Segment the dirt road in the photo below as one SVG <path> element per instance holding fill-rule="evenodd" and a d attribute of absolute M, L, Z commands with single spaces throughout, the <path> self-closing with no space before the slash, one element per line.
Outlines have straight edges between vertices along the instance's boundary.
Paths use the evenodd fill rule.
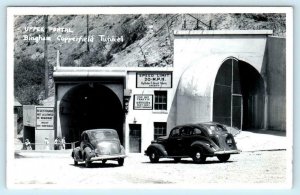
<path fill-rule="evenodd" d="M 206 163 L 202 164 L 194 164 L 191 159 L 184 159 L 180 162 L 176 163 L 171 159 L 161 159 L 159 163 L 155 164 L 150 163 L 148 157 L 138 154 L 129 154 L 125 161 L 124 166 L 120 167 L 113 161 L 108 161 L 104 166 L 100 163 L 94 162 L 91 168 L 85 168 L 83 163 L 75 167 L 72 159 L 68 153 L 58 155 L 46 156 L 35 156 L 19 157 L 14 160 L 14 178 L 15 184 L 54 184 L 51 186 L 70 186 L 75 187 L 93 186 L 101 188 L 106 188 L 112 185 L 116 187 L 125 186 L 135 186 L 153 184 L 174 184 L 178 186 L 184 186 L 191 185 L 197 187 L 204 187 L 210 184 L 227 184 L 231 185 L 246 184 L 260 184 L 264 183 L 273 184 L 282 183 L 286 181 L 286 150 L 268 151 L 246 152 L 236 155 L 232 155 L 229 161 L 225 163 L 220 163 L 217 158 L 208 158 Z"/>

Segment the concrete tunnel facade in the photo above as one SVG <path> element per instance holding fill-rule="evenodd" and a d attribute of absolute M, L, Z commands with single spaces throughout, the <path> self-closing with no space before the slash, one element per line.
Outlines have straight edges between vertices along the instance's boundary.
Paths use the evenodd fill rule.
<path fill-rule="evenodd" d="M 175 125 L 208 121 L 216 121 L 242 129 L 264 129 L 285 130 L 285 38 L 272 37 L 272 31 L 266 30 L 243 31 L 237 30 L 223 31 L 174 31 L 174 62 L 173 67 L 62 67 L 56 67 L 54 74 L 56 93 L 55 103 L 56 111 L 56 125 L 55 136 L 68 136 L 70 142 L 77 140 L 76 135 L 88 128 L 100 128 L 109 127 L 118 129 L 120 139 L 128 152 L 142 153 L 155 137 L 168 134 Z M 150 75 L 156 78 L 163 78 L 165 82 L 159 85 L 151 85 L 144 82 L 144 78 L 150 79 Z M 80 122 L 84 117 L 85 112 L 89 122 Z M 107 109 L 108 117 L 101 112 Z M 99 122 L 103 120 L 112 122 Z M 89 98 L 91 102 L 87 102 Z"/>

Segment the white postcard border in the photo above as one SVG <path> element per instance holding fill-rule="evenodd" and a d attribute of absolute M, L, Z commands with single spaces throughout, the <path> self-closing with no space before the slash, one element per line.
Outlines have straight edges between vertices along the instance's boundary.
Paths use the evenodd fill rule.
<path fill-rule="evenodd" d="M 6 93 L 7 102 L 6 111 L 7 115 L 6 124 L 7 143 L 6 174 L 6 183 L 8 188 L 19 189 L 30 189 L 34 188 L 47 189 L 57 188 L 62 189 L 88 188 L 92 189 L 94 188 L 99 189 L 99 186 L 90 185 L 76 186 L 54 185 L 56 186 L 42 185 L 22 185 L 14 184 L 14 172 L 13 168 L 14 152 L 14 144 L 13 140 L 14 132 L 10 130 L 14 129 L 13 123 L 13 119 L 14 83 L 13 75 L 14 67 L 13 55 L 14 47 L 14 24 L 14 15 L 39 15 L 52 14 L 56 15 L 83 14 L 144 14 L 173 13 L 259 13 L 286 13 L 286 80 L 286 133 L 288 145 L 287 149 L 288 159 L 291 161 L 287 161 L 287 182 L 280 185 L 276 184 L 255 184 L 225 185 L 215 184 L 196 187 L 192 185 L 191 186 L 171 185 L 135 185 L 125 186 L 121 185 L 116 188 L 114 186 L 106 186 L 100 189 L 110 189 L 114 187 L 114 189 L 143 189 L 147 188 L 154 189 L 235 189 L 290 189 L 292 186 L 292 177 L 293 167 L 292 163 L 293 157 L 293 99 L 293 7 L 7 7 L 7 86 Z"/>

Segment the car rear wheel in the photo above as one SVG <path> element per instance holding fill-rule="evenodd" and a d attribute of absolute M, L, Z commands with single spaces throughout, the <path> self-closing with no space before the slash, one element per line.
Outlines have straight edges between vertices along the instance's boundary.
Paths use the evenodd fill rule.
<path fill-rule="evenodd" d="M 155 151 L 151 151 L 149 154 L 149 158 L 151 163 L 157 163 L 159 161 L 159 157 Z"/>
<path fill-rule="evenodd" d="M 122 159 L 118 159 L 118 164 L 119 166 L 123 166 L 124 162 L 124 158 L 120 158 Z"/>
<path fill-rule="evenodd" d="M 230 154 L 221 154 L 223 155 L 218 155 L 217 157 L 221 162 L 225 162 L 229 160 L 230 156 Z"/>
<path fill-rule="evenodd" d="M 206 157 L 203 153 L 201 149 L 195 149 L 192 155 L 192 158 L 194 162 L 198 164 L 201 163 L 205 162 L 206 158 Z"/>
<path fill-rule="evenodd" d="M 174 160 L 176 163 L 180 162 L 181 160 L 181 158 L 179 157 L 175 157 Z"/>

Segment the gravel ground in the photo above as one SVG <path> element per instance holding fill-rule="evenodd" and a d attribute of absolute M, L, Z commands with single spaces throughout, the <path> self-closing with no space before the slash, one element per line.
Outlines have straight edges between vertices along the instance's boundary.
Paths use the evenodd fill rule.
<path fill-rule="evenodd" d="M 150 163 L 148 158 L 142 154 L 128 154 L 124 166 L 120 167 L 113 161 L 109 161 L 104 166 L 99 162 L 94 162 L 91 168 L 85 168 L 83 163 L 76 166 L 73 165 L 73 159 L 70 157 L 71 151 L 19 151 L 12 163 L 13 163 L 13 169 L 8 171 L 13 181 L 19 187 L 30 187 L 33 183 L 32 187 L 42 186 L 58 188 L 64 187 L 75 188 L 88 187 L 105 188 L 126 187 L 130 186 L 135 188 L 148 185 L 163 186 L 161 187 L 172 186 L 185 188 L 188 186 L 199 188 L 210 186 L 214 188 L 216 185 L 225 186 L 238 187 L 245 185 L 264 186 L 265 184 L 269 185 L 278 186 L 286 184 L 290 178 L 287 178 L 287 164 L 292 161 L 288 157 L 291 147 L 286 143 L 291 143 L 282 132 L 274 132 L 266 131 L 258 133 L 244 131 L 236 136 L 237 147 L 242 150 L 242 154 L 232 155 L 229 161 L 225 163 L 220 163 L 216 157 L 210 158 L 203 164 L 194 164 L 191 159 L 183 159 L 180 163 L 176 163 L 171 159 L 160 159 L 159 163 L 155 164 Z"/>
<path fill-rule="evenodd" d="M 220 163 L 217 158 L 208 158 L 206 163 L 202 164 L 194 164 L 191 159 L 183 159 L 179 164 L 170 159 L 161 159 L 159 163 L 155 164 L 150 163 L 148 157 L 138 154 L 131 154 L 126 158 L 124 166 L 120 168 L 115 161 L 109 161 L 104 166 L 100 163 L 94 162 L 91 168 L 85 168 L 83 163 L 76 166 L 73 165 L 73 160 L 67 153 L 58 157 L 50 156 L 46 158 L 35 157 L 35 156 L 24 158 L 20 156 L 14 160 L 14 168 L 15 184 L 53 184 L 69 186 L 73 187 L 95 185 L 99 187 L 106 187 L 110 185 L 147 184 L 162 184 L 191 185 L 198 187 L 208 184 L 259 184 L 263 183 L 272 184 L 278 184 L 286 182 L 286 151 L 260 151 L 256 152 L 246 152 L 236 155 L 232 155 L 231 159 L 225 163 Z"/>

